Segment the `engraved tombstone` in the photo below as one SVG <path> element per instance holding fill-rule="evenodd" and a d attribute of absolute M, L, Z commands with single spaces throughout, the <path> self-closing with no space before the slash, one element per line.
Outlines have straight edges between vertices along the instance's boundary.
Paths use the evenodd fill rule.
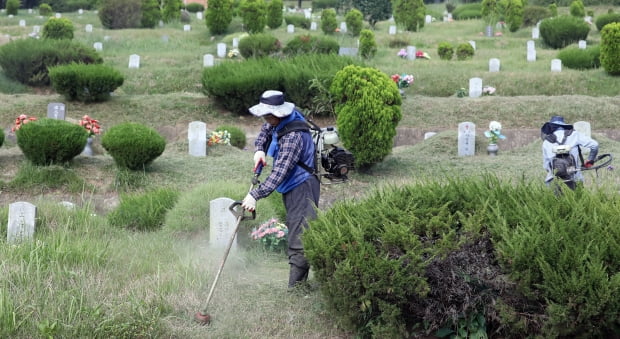
<path fill-rule="evenodd" d="M 538 32 L 540 32 L 538 27 L 533 27 L 532 30 L 532 39 L 539 39 L 540 33 Z"/>
<path fill-rule="evenodd" d="M 527 40 L 527 61 L 534 61 L 536 60 L 536 56 L 535 43 L 533 40 L 529 40 L 528 42 Z"/>
<path fill-rule="evenodd" d="M 83 9 L 79 9 L 78 12 L 79 15 L 82 15 L 84 13 Z"/>
<path fill-rule="evenodd" d="M 96 51 L 101 51 L 103 50 L 103 46 L 101 42 L 95 42 L 93 46 Z"/>
<path fill-rule="evenodd" d="M 591 137 L 591 126 L 589 122 L 583 121 L 578 121 L 573 124 L 574 130 L 585 136 L 590 137 Z"/>
<path fill-rule="evenodd" d="M 136 69 L 140 67 L 140 56 L 136 54 L 132 54 L 129 59 L 129 63 L 128 67 L 131 68 L 136 68 Z"/>
<path fill-rule="evenodd" d="M 340 25 L 340 32 L 342 33 L 346 33 L 347 31 L 347 26 L 346 22 L 341 22 Z"/>
<path fill-rule="evenodd" d="M 313 21 L 312 23 L 311 21 L 310 30 L 312 31 L 316 31 L 317 29 L 317 23 Z"/>
<path fill-rule="evenodd" d="M 476 135 L 475 124 L 471 122 L 463 122 L 458 125 L 458 156 L 473 156 L 475 152 L 475 137 Z"/>
<path fill-rule="evenodd" d="M 26 27 L 26 21 L 22 19 L 22 20 L 19 21 L 19 27 Z"/>
<path fill-rule="evenodd" d="M 12 243 L 32 239 L 35 231 L 36 206 L 27 202 L 16 202 L 9 205 L 9 207 L 7 237 L 7 242 Z"/>
<path fill-rule="evenodd" d="M 396 33 L 396 27 L 395 25 L 391 25 L 389 26 L 389 30 L 388 34 L 391 35 L 395 35 Z"/>
<path fill-rule="evenodd" d="M 169 37 L 168 35 L 164 35 L 162 36 L 162 40 L 164 43 L 168 43 L 169 41 Z"/>
<path fill-rule="evenodd" d="M 197 20 L 203 20 L 203 12 L 197 12 L 196 14 Z"/>
<path fill-rule="evenodd" d="M 87 24 L 85 27 L 85 31 L 88 33 L 92 33 L 93 29 L 93 28 L 92 24 Z"/>
<path fill-rule="evenodd" d="M 47 109 L 47 117 L 50 118 L 54 119 L 63 120 L 65 119 L 66 112 L 66 108 L 64 103 L 49 103 Z"/>
<path fill-rule="evenodd" d="M 416 58 L 416 47 L 414 46 L 407 46 L 407 59 L 410 60 L 415 60 Z"/>
<path fill-rule="evenodd" d="M 203 57 L 203 67 L 210 67 L 214 66 L 214 56 L 211 54 L 205 54 Z"/>
<path fill-rule="evenodd" d="M 188 131 L 189 150 L 189 154 L 193 156 L 198 156 L 205 157 L 207 152 L 206 123 L 198 121 L 194 121 L 189 124 Z"/>
<path fill-rule="evenodd" d="M 238 48 L 239 40 L 239 38 L 233 38 L 232 43 L 232 47 L 234 48 Z"/>
<path fill-rule="evenodd" d="M 287 26 L 287 33 L 294 33 L 295 29 L 294 25 L 290 24 L 288 25 Z"/>
<path fill-rule="evenodd" d="M 217 56 L 220 58 L 224 58 L 226 55 L 226 48 L 227 48 L 225 43 L 218 43 L 217 46 Z"/>
<path fill-rule="evenodd" d="M 62 17 L 61 13 L 55 13 L 55 18 L 61 18 Z"/>
<path fill-rule="evenodd" d="M 425 18 L 425 23 L 428 24 L 432 22 L 432 16 L 430 15 L 426 15 Z"/>
<path fill-rule="evenodd" d="M 33 27 L 33 33 L 37 33 L 36 34 L 40 33 L 41 27 L 42 26 L 36 25 L 34 26 Z"/>
<path fill-rule="evenodd" d="M 210 201 L 210 234 L 209 241 L 210 245 L 214 247 L 225 248 L 228 244 L 234 233 L 236 224 L 236 218 L 229 209 L 234 200 L 227 198 L 218 198 Z M 230 250 L 236 249 L 237 237 L 236 234 Z"/>
<path fill-rule="evenodd" d="M 311 17 L 311 10 L 304 10 L 304 18 L 306 19 L 310 19 Z"/>
<path fill-rule="evenodd" d="M 579 40 L 578 44 L 578 48 L 581 49 L 586 49 L 586 41 L 584 40 Z"/>
<path fill-rule="evenodd" d="M 186 32 L 192 31 L 191 30 L 191 26 L 187 24 L 183 26 L 183 30 Z"/>
<path fill-rule="evenodd" d="M 562 63 L 561 59 L 552 59 L 551 62 L 551 71 L 554 72 L 561 72 L 562 67 Z"/>
<path fill-rule="evenodd" d="M 426 132 L 424 135 L 424 140 L 428 139 L 437 134 L 436 132 Z"/>
<path fill-rule="evenodd" d="M 469 97 L 472 98 L 476 98 L 481 96 L 482 94 L 482 79 L 480 78 L 474 77 L 476 78 L 471 78 L 469 81 Z"/>
<path fill-rule="evenodd" d="M 497 58 L 491 58 L 489 61 L 489 72 L 499 72 L 500 68 L 500 60 Z"/>

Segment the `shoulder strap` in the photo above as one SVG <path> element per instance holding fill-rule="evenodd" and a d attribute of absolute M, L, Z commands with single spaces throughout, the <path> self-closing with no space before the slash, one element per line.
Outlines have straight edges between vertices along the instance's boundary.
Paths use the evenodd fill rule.
<path fill-rule="evenodd" d="M 557 143 L 561 145 L 563 145 L 566 141 L 569 135 L 570 137 L 571 133 L 572 135 L 573 129 L 569 129 L 571 130 L 565 130 L 564 136 L 562 140 L 560 141 L 558 141 L 556 135 L 553 133 L 547 134 L 544 139 L 550 142 L 551 143 Z"/>
<path fill-rule="evenodd" d="M 310 132 L 310 125 L 306 121 L 296 120 L 289 123 L 282 128 L 277 134 L 279 140 L 282 136 L 294 131 Z M 315 170 L 308 166 L 300 160 L 296 163 L 298 165 L 311 174 L 315 174 Z M 316 160 L 315 165 L 316 167 Z"/>

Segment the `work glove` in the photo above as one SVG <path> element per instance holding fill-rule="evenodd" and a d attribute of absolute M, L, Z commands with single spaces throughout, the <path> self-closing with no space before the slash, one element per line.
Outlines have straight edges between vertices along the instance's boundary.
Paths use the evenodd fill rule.
<path fill-rule="evenodd" d="M 586 161 L 584 165 L 586 169 L 587 168 L 591 168 L 594 164 L 594 161 L 590 160 L 589 160 L 587 161 Z"/>
<path fill-rule="evenodd" d="M 252 171 L 256 172 L 257 168 L 259 168 L 259 165 L 262 164 L 263 168 L 266 164 L 265 156 L 265 152 L 261 151 L 256 151 L 254 155 L 254 170 Z"/>
<path fill-rule="evenodd" d="M 255 210 L 256 206 L 256 200 L 251 194 L 247 194 L 245 198 L 243 199 L 242 204 L 241 206 L 246 210 L 252 212 Z"/>

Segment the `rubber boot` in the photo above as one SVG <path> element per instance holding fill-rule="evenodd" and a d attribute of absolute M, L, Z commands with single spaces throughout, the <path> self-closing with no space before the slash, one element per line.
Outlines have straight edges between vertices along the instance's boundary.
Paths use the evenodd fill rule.
<path fill-rule="evenodd" d="M 309 269 L 307 268 L 301 268 L 295 265 L 290 264 L 289 280 L 288 287 L 290 288 L 294 288 L 298 283 L 306 281 L 308 277 Z"/>

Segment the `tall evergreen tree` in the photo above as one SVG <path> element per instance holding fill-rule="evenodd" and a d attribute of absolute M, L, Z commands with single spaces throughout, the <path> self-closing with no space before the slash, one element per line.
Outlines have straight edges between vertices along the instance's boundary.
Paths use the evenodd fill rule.
<path fill-rule="evenodd" d="M 283 19 L 283 0 L 271 0 L 267 6 L 267 26 L 272 29 L 278 28 L 282 25 Z"/>
<path fill-rule="evenodd" d="M 397 24 L 403 26 L 406 31 L 411 31 L 415 32 L 424 27 L 426 9 L 423 0 L 395 0 L 394 7 L 394 19 Z"/>
<path fill-rule="evenodd" d="M 233 16 L 233 4 L 232 0 L 210 0 L 209 5 L 206 11 L 205 15 L 205 19 L 206 25 L 212 35 L 222 34 L 226 32 L 232 20 Z"/>
<path fill-rule="evenodd" d="M 383 20 L 389 19 L 392 14 L 392 5 L 391 1 L 385 0 L 352 0 L 352 5 L 363 13 L 365 20 L 374 28 L 377 22 Z"/>
<path fill-rule="evenodd" d="M 267 21 L 266 16 L 266 5 L 264 0 L 243 0 L 241 4 L 240 11 L 240 15 L 242 18 L 246 30 L 251 34 L 264 32 L 263 31 Z"/>

